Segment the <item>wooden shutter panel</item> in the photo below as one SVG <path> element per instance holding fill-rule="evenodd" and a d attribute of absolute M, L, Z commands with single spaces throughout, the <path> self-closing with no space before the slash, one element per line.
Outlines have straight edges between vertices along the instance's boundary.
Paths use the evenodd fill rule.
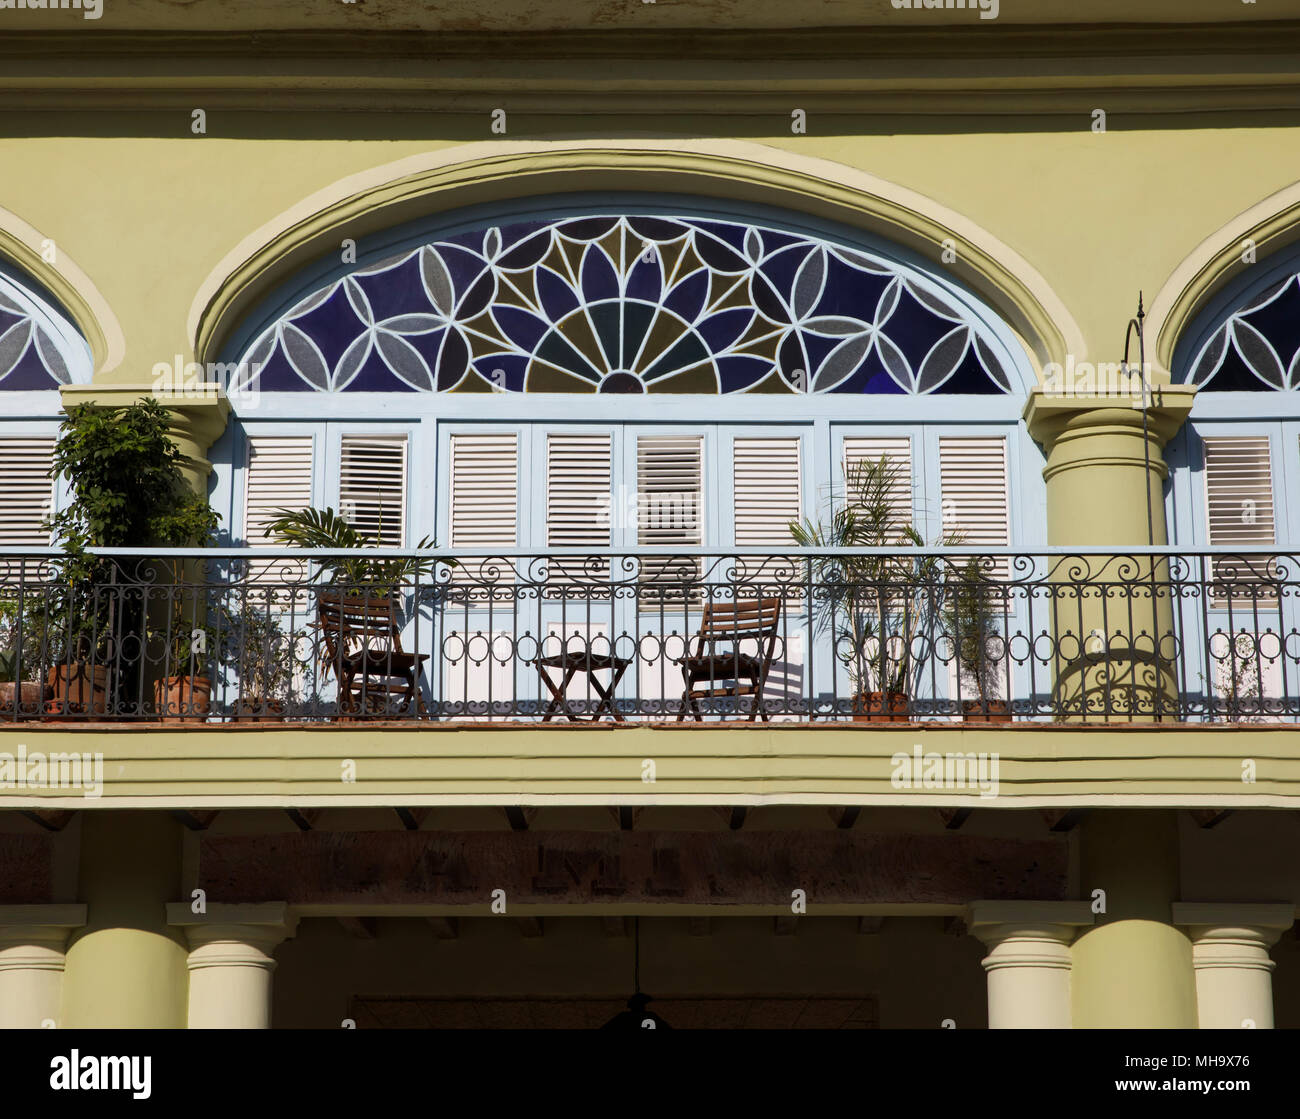
<path fill-rule="evenodd" d="M 307 436 L 253 436 L 248 439 L 248 454 L 245 473 L 245 489 L 243 539 L 250 546 L 266 546 L 273 543 L 264 536 L 265 525 L 274 518 L 274 511 L 278 509 L 298 510 L 313 504 L 313 437 Z"/>
<path fill-rule="evenodd" d="M 913 525 L 912 470 L 911 439 L 905 437 L 849 437 L 844 440 L 844 466 L 846 480 L 852 470 L 865 462 L 877 462 L 883 457 L 891 464 L 897 466 L 899 472 L 892 490 L 891 499 L 897 524 Z M 846 494 L 846 500 L 851 498 L 852 494 Z"/>
<path fill-rule="evenodd" d="M 1208 540 L 1211 547 L 1266 548 L 1275 544 L 1275 532 L 1269 437 L 1265 436 L 1204 437 L 1204 460 L 1207 507 Z"/>
<path fill-rule="evenodd" d="M 54 445 L 54 438 L 0 437 L 0 546 L 44 546 L 50 543 L 50 533 L 41 527 L 42 520 L 50 513 L 53 491 L 53 480 L 50 475 Z"/>
<path fill-rule="evenodd" d="M 589 548 L 595 553 L 607 551 L 611 544 L 611 484 L 612 480 L 611 439 L 609 433 L 549 434 L 547 444 L 547 547 Z"/>
<path fill-rule="evenodd" d="M 637 539 L 640 546 L 693 547 L 702 544 L 702 521 L 700 510 L 702 495 L 702 436 L 639 436 L 637 442 Z M 641 562 L 643 582 L 693 582 L 698 579 L 699 558 L 687 561 L 648 557 Z"/>
<path fill-rule="evenodd" d="M 341 515 L 360 532 L 379 546 L 402 547 L 405 541 L 407 438 L 403 436 L 344 434 L 341 440 L 339 483 L 339 510 Z"/>
<path fill-rule="evenodd" d="M 472 434 L 453 434 L 451 442 L 450 548 L 469 550 L 484 558 L 516 547 L 518 515 L 518 438 L 516 434 Z M 478 564 L 466 559 L 452 572 L 455 581 L 472 581 L 483 574 Z M 497 572 L 491 577 L 496 584 L 503 581 Z"/>
<path fill-rule="evenodd" d="M 1010 543 L 1006 438 L 1000 437 L 940 437 L 939 443 L 942 534 L 945 538 L 953 534 L 959 536 L 962 547 L 1007 547 Z M 1005 579 L 1009 570 L 1008 560 L 1003 558 L 996 561 L 989 573 Z"/>
<path fill-rule="evenodd" d="M 1270 439 L 1266 436 L 1203 437 L 1208 539 L 1210 547 L 1247 549 L 1272 547 L 1276 541 L 1271 470 Z M 1277 578 L 1276 568 L 1266 560 L 1247 561 L 1231 558 L 1214 559 L 1214 575 L 1226 581 L 1212 588 L 1212 607 L 1226 607 L 1230 598 L 1248 608 L 1251 602 L 1275 599 L 1273 590 L 1259 581 Z"/>
<path fill-rule="evenodd" d="M 793 542 L 789 527 L 790 522 L 800 520 L 802 487 L 800 459 L 800 441 L 798 437 L 776 438 L 736 438 L 733 443 L 735 547 L 791 546 Z"/>

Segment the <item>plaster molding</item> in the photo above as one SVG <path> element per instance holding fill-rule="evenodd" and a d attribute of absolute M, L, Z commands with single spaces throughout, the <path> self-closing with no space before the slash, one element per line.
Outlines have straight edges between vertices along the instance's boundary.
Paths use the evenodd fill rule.
<path fill-rule="evenodd" d="M 45 262 L 41 247 L 47 236 L 11 211 L 0 206 L 0 256 L 44 286 L 68 314 L 90 346 L 96 378 L 120 366 L 126 351 L 125 337 L 117 317 L 94 283 L 55 239 L 56 263 Z"/>
<path fill-rule="evenodd" d="M 630 190 L 692 194 L 777 206 L 850 225 L 936 258 L 944 241 L 952 239 L 957 257 L 951 272 L 1001 315 L 1024 346 L 1040 378 L 1042 365 L 1087 352 L 1081 329 L 1042 275 L 1015 251 L 975 223 L 922 194 L 837 162 L 800 156 L 780 148 L 739 141 L 598 141 L 506 141 L 473 143 L 409 157 L 348 176 L 298 202 L 248 236 L 219 263 L 201 285 L 188 315 L 187 328 L 198 361 L 215 361 L 239 320 L 264 296 L 347 237 L 357 238 L 444 210 L 575 190 Z"/>

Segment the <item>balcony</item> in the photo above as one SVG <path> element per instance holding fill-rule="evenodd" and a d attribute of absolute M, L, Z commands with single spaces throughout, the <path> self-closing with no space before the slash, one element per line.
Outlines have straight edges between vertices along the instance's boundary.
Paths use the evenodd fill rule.
<path fill-rule="evenodd" d="M 1294 556 L 1277 553 L 1188 552 L 1172 549 L 843 549 L 835 551 L 730 552 L 648 548 L 596 555 L 566 551 L 479 556 L 395 550 L 312 552 L 265 548 L 94 552 L 97 575 L 90 581 L 65 579 L 58 553 L 32 548 L 0 558 L 0 722 L 153 723 L 192 729 L 249 724 L 453 723 L 457 725 L 794 723 L 873 727 L 920 723 L 989 729 L 1016 724 L 1295 723 L 1300 716 L 1300 645 Z M 374 578 L 376 560 L 423 559 L 423 575 L 393 584 Z"/>

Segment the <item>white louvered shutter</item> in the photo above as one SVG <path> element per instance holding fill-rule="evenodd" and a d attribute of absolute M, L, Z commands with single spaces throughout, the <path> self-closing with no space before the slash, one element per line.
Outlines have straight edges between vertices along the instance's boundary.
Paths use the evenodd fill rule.
<path fill-rule="evenodd" d="M 896 524 L 913 525 L 912 472 L 911 440 L 906 437 L 849 437 L 844 440 L 844 466 L 846 481 L 851 475 L 852 471 L 865 463 L 876 463 L 882 458 L 898 469 L 890 497 Z M 853 494 L 846 484 L 846 500 L 853 501 Z"/>
<path fill-rule="evenodd" d="M 339 512 L 353 527 L 378 546 L 401 547 L 405 544 L 407 441 L 405 436 L 346 434 L 341 439 L 339 482 Z"/>
<path fill-rule="evenodd" d="M 998 436 L 939 438 L 942 534 L 946 537 L 956 534 L 962 547 L 1005 547 L 1010 544 L 1007 457 L 1006 438 Z M 1010 570 L 1007 558 L 999 558 L 988 573 L 1004 579 Z"/>
<path fill-rule="evenodd" d="M 266 525 L 275 519 L 277 510 L 299 510 L 313 505 L 313 437 L 307 436 L 253 436 L 248 439 L 244 495 L 243 540 L 250 547 L 274 546 L 276 542 L 264 535 Z M 302 574 L 300 565 L 280 561 L 258 561 L 250 565 L 249 574 L 254 581 L 298 580 Z"/>
<path fill-rule="evenodd" d="M 516 434 L 489 434 L 468 433 L 451 436 L 450 547 L 487 557 L 516 547 L 518 516 L 518 438 Z M 459 579 L 474 579 L 478 573 L 475 563 L 463 561 L 454 574 Z"/>
<path fill-rule="evenodd" d="M 693 547 L 702 544 L 702 436 L 639 436 L 637 442 L 637 539 L 640 546 Z M 699 562 L 646 557 L 642 564 L 642 579 L 647 582 L 692 582 L 698 578 Z"/>
<path fill-rule="evenodd" d="M 248 454 L 245 473 L 243 539 L 250 546 L 267 546 L 274 543 L 263 535 L 266 524 L 275 519 L 275 511 L 280 509 L 297 510 L 311 506 L 313 502 L 313 440 L 311 436 L 253 436 L 248 439 Z"/>
<path fill-rule="evenodd" d="M 775 438 L 736 438 L 733 446 L 735 544 L 738 549 L 791 546 L 793 542 L 789 524 L 800 519 L 802 487 L 800 460 L 800 441 L 798 437 Z"/>
<path fill-rule="evenodd" d="M 558 433 L 549 435 L 547 440 L 546 509 L 547 546 L 555 548 L 582 548 L 592 556 L 606 556 L 612 543 L 611 526 L 612 442 L 608 432 L 574 434 Z M 554 562 L 551 566 L 552 575 L 563 577 L 566 565 L 590 575 L 607 568 L 607 561 L 594 565 L 582 558 L 567 563 Z"/>
<path fill-rule="evenodd" d="M 0 437 L 0 546 L 44 546 L 50 543 L 50 533 L 41 527 L 41 522 L 51 511 L 53 481 L 50 475 L 54 445 L 54 438 Z"/>
<path fill-rule="evenodd" d="M 1269 437 L 1265 436 L 1213 436 L 1203 438 L 1208 541 L 1212 548 L 1252 549 L 1272 547 L 1275 543 L 1275 526 Z M 1261 597 L 1270 592 L 1253 585 L 1251 561 L 1230 559 L 1215 560 L 1215 572 L 1236 586 L 1235 598 Z M 1261 580 L 1273 577 L 1266 560 L 1258 560 L 1256 573 Z M 1226 605 L 1225 587 L 1215 587 L 1214 605 Z"/>

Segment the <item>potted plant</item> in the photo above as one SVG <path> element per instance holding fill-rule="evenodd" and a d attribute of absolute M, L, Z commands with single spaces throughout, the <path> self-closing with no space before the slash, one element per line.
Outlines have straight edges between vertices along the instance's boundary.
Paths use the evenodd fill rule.
<path fill-rule="evenodd" d="M 969 557 L 963 562 L 950 566 L 946 574 L 942 624 L 955 652 L 960 690 L 973 697 L 961 701 L 963 721 L 1011 723 L 1010 703 L 996 696 L 996 677 L 1004 658 L 996 655 L 1002 640 L 995 609 L 996 582 L 990 579 L 976 557 Z"/>
<path fill-rule="evenodd" d="M 809 560 L 814 611 L 820 628 L 831 631 L 836 658 L 845 666 L 851 680 L 853 721 L 907 722 L 921 667 L 914 651 L 915 641 L 933 626 L 940 600 L 938 560 L 909 552 L 925 543 L 901 508 L 897 493 L 906 483 L 902 467 L 883 458 L 858 462 L 847 471 L 844 501 L 834 506 L 829 522 L 791 522 L 789 531 L 800 546 L 817 551 L 858 548 L 892 548 L 891 554 L 862 556 L 820 555 Z"/>
<path fill-rule="evenodd" d="M 101 408 L 87 404 L 72 407 L 60 428 L 51 473 L 70 482 L 70 504 L 46 520 L 62 552 L 52 563 L 55 579 L 42 587 L 43 597 L 34 610 L 43 634 L 42 653 L 53 695 L 46 708 L 54 716 L 135 712 L 133 697 L 143 692 L 151 599 L 147 587 L 161 575 L 178 582 L 182 565 L 121 561 L 92 554 L 94 547 L 182 546 L 209 541 L 219 518 L 187 483 L 179 466 L 184 456 L 169 435 L 170 415 L 157 401 L 146 399 L 125 407 Z"/>
<path fill-rule="evenodd" d="M 22 718 L 43 713 L 45 700 L 49 698 L 49 688 L 38 679 L 39 659 L 31 655 L 31 649 L 40 647 L 40 632 L 35 620 L 20 618 L 21 604 L 13 600 L 0 601 L 0 718 Z M 28 652 L 23 656 L 24 644 Z"/>
<path fill-rule="evenodd" d="M 215 648 L 217 639 L 215 628 L 207 624 L 195 624 L 193 620 L 178 616 L 173 619 L 174 624 L 155 636 L 161 638 L 165 645 L 163 666 L 165 674 L 153 683 L 154 711 L 163 723 L 172 724 L 203 720 L 209 715 L 212 685 L 211 672 L 214 660 L 211 650 Z"/>
<path fill-rule="evenodd" d="M 304 629 L 289 631 L 271 609 L 271 601 L 261 604 L 245 603 L 240 610 L 227 615 L 225 626 L 227 660 L 234 670 L 238 695 L 234 708 L 234 719 L 238 722 L 282 721 L 293 680 L 296 645 L 307 634 Z"/>
<path fill-rule="evenodd" d="M 327 596 L 340 594 L 386 600 L 404 583 L 433 573 L 438 561 L 449 567 L 457 566 L 454 561 L 420 557 L 374 558 L 368 557 L 326 557 L 313 560 L 318 566 L 314 578 L 331 589 L 324 592 Z M 310 507 L 298 510 L 278 509 L 273 511 L 276 519 L 265 525 L 264 535 L 278 543 L 307 549 L 338 550 L 374 548 L 378 546 L 382 524 L 374 537 L 367 536 L 331 508 L 320 509 Z M 436 541 L 426 536 L 415 547 L 421 551 L 436 548 Z"/>

